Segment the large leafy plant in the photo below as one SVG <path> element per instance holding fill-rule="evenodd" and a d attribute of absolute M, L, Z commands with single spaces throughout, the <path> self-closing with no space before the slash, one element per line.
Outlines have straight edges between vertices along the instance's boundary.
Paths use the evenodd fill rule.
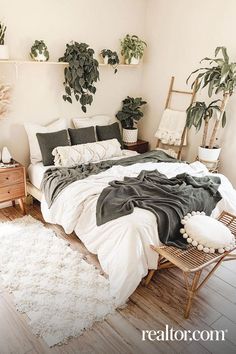
<path fill-rule="evenodd" d="M 109 49 L 104 49 L 101 51 L 101 55 L 103 58 L 107 57 L 108 59 L 108 64 L 112 66 L 114 70 L 114 73 L 117 73 L 117 68 L 119 63 L 119 59 L 118 55 L 116 51 L 112 51 Z"/>
<path fill-rule="evenodd" d="M 193 126 L 195 127 L 197 131 L 199 131 L 203 123 L 204 125 L 204 129 L 201 146 L 205 148 L 206 146 L 207 148 L 207 137 L 209 125 L 209 122 L 213 115 L 218 113 L 219 111 L 220 113 L 220 108 L 217 104 L 217 102 L 221 100 L 215 100 L 208 105 L 207 106 L 205 102 L 194 102 L 187 110 L 187 116 L 186 125 L 189 129 Z"/>
<path fill-rule="evenodd" d="M 147 45 L 145 41 L 141 40 L 138 36 L 134 35 L 129 35 L 128 33 L 122 41 L 121 39 L 121 53 L 128 62 L 130 64 L 132 57 L 136 58 L 137 59 L 141 59 L 143 56 L 145 48 Z"/>
<path fill-rule="evenodd" d="M 5 26 L 3 22 L 0 21 L 0 45 L 4 45 L 5 35 L 7 27 Z"/>
<path fill-rule="evenodd" d="M 116 115 L 117 119 L 121 122 L 122 127 L 126 129 L 133 129 L 134 127 L 134 123 L 135 123 L 140 120 L 143 116 L 143 112 L 139 109 L 148 102 L 144 101 L 141 97 L 134 98 L 129 96 L 122 101 L 122 108 Z"/>
<path fill-rule="evenodd" d="M 191 73 L 187 80 L 188 81 L 192 75 L 195 75 L 195 79 L 192 83 L 192 89 L 194 86 L 196 91 L 206 88 L 208 92 L 208 96 L 210 97 L 214 94 L 217 95 L 222 94 L 221 104 L 219 108 L 214 107 L 216 102 L 215 100 L 207 107 L 211 107 L 207 110 L 205 106 L 205 111 L 208 118 L 205 119 L 210 119 L 209 112 L 210 108 L 210 112 L 215 111 L 219 111 L 219 114 L 215 116 L 215 122 L 212 133 L 210 137 L 209 148 L 213 148 L 215 144 L 218 131 L 221 123 L 223 128 L 226 123 L 226 116 L 225 109 L 228 102 L 229 98 L 234 92 L 236 84 L 236 62 L 230 62 L 229 57 L 227 53 L 227 49 L 224 47 L 217 47 L 215 51 L 215 58 L 210 58 L 206 57 L 200 62 L 205 62 L 209 64 L 209 66 L 200 68 L 196 70 Z M 192 107 L 196 109 L 191 109 L 191 105 L 188 109 L 188 119 L 196 122 L 196 112 L 198 111 L 198 115 L 196 127 L 198 128 L 201 120 L 200 118 L 202 106 L 193 104 Z M 219 53 L 221 53 L 221 58 L 218 58 Z M 190 117 L 195 114 L 195 119 L 194 117 Z"/>
<path fill-rule="evenodd" d="M 66 45 L 66 50 L 63 57 L 59 58 L 59 61 L 68 62 L 69 66 L 64 68 L 64 72 L 65 82 L 64 80 L 65 93 L 63 96 L 64 101 L 72 103 L 72 96 L 74 96 L 76 100 L 80 102 L 83 112 L 87 111 L 86 105 L 90 105 L 93 101 L 93 96 L 96 92 L 96 88 L 93 84 L 99 80 L 98 61 L 94 57 L 94 50 L 90 48 L 88 44 L 84 43 L 73 42 Z"/>

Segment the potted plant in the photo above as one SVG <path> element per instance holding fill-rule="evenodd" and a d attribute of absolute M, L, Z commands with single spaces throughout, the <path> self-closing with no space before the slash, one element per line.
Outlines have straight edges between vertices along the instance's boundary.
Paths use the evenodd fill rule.
<path fill-rule="evenodd" d="M 135 98 L 128 96 L 122 102 L 123 105 L 121 110 L 116 114 L 117 119 L 120 121 L 123 129 L 123 141 L 126 143 L 133 143 L 137 142 L 138 129 L 137 129 L 136 125 L 139 120 L 143 117 L 143 112 L 139 109 L 148 102 L 145 101 L 140 97 Z"/>
<path fill-rule="evenodd" d="M 42 62 L 50 60 L 49 59 L 49 54 L 48 49 L 46 45 L 43 40 L 36 40 L 31 48 L 31 50 L 30 55 L 33 60 L 38 61 L 42 61 Z"/>
<path fill-rule="evenodd" d="M 5 26 L 3 22 L 0 21 L 0 60 L 5 60 L 9 59 L 9 54 L 8 47 L 5 43 L 5 36 L 7 27 Z"/>
<path fill-rule="evenodd" d="M 199 130 L 203 121 L 205 122 L 205 127 L 203 137 L 202 145 L 199 149 L 199 158 L 206 161 L 215 161 L 218 159 L 221 149 L 216 144 L 217 137 L 220 126 L 224 127 L 226 123 L 226 114 L 225 110 L 229 99 L 233 93 L 236 85 L 236 63 L 230 61 L 225 47 L 217 47 L 215 51 L 215 58 L 204 58 L 202 61 L 209 63 L 208 67 L 200 68 L 191 73 L 187 80 L 187 82 L 192 75 L 198 73 L 191 86 L 197 91 L 201 88 L 206 88 L 208 91 L 208 96 L 210 97 L 214 94 L 222 94 L 222 99 L 213 101 L 208 106 L 203 102 L 194 102 L 187 110 L 187 127 L 191 127 L 193 125 Z M 215 120 L 214 125 L 209 139 L 209 143 L 207 143 L 207 137 L 209 120 L 214 116 Z M 222 57 L 220 58 L 216 58 L 221 51 Z M 216 103 L 220 100 L 220 106 Z"/>
<path fill-rule="evenodd" d="M 127 64 L 138 64 L 140 59 L 143 57 L 144 51 L 147 44 L 137 36 L 135 35 L 131 35 L 127 34 L 123 40 L 121 40 L 121 53 L 124 57 L 126 65 Z"/>
<path fill-rule="evenodd" d="M 102 58 L 103 58 L 104 64 L 108 64 L 111 65 L 114 70 L 114 73 L 117 73 L 117 68 L 119 63 L 119 59 L 118 55 L 116 51 L 112 51 L 109 49 L 103 49 L 100 54 L 101 54 Z"/>
<path fill-rule="evenodd" d="M 66 50 L 63 57 L 59 58 L 59 61 L 68 62 L 69 66 L 64 68 L 64 72 L 65 82 L 64 80 L 65 93 L 63 96 L 64 101 L 72 103 L 72 96 L 74 95 L 75 99 L 80 102 L 83 112 L 87 112 L 86 105 L 91 105 L 93 100 L 93 96 L 96 92 L 96 88 L 93 84 L 99 80 L 98 61 L 94 57 L 94 51 L 91 47 L 90 49 L 88 44 L 84 43 L 73 42 L 66 45 Z"/>

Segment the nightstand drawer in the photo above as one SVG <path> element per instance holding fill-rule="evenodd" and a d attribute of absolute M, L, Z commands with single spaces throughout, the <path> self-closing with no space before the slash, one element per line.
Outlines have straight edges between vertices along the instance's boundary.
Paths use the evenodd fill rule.
<path fill-rule="evenodd" d="M 24 183 L 24 172 L 23 168 L 21 168 L 16 170 L 3 172 L 0 173 L 0 188 L 5 186 L 9 186 L 14 184 Z"/>
<path fill-rule="evenodd" d="M 12 200 L 24 197 L 25 195 L 25 184 L 23 183 L 19 183 L 21 184 L 17 184 L 0 188 L 0 202 L 9 201 L 7 200 Z"/>

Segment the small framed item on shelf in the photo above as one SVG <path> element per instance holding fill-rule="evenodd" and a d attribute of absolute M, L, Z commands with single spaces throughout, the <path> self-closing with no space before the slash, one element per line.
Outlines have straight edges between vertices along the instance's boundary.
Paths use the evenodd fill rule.
<path fill-rule="evenodd" d="M 137 140 L 137 142 L 133 143 L 124 143 L 124 149 L 131 150 L 135 151 L 141 154 L 147 152 L 149 149 L 149 143 L 147 141 L 141 140 Z"/>
<path fill-rule="evenodd" d="M 26 178 L 25 167 L 19 163 L 13 160 L 11 163 L 7 164 L 0 163 L 0 203 L 6 202 L 8 201 L 12 201 L 12 205 L 15 206 L 15 201 L 18 200 L 21 210 L 24 215 L 26 214 L 24 203 L 24 198 L 26 195 Z"/>

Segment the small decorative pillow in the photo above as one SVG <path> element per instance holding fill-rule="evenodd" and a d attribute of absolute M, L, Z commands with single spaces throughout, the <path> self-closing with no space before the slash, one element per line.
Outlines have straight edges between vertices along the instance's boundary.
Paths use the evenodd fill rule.
<path fill-rule="evenodd" d="M 119 125 L 116 121 L 115 123 L 109 125 L 101 126 L 96 126 L 96 131 L 98 140 L 100 141 L 112 139 L 117 139 L 121 145 L 122 147 L 123 143 L 120 131 Z"/>
<path fill-rule="evenodd" d="M 181 221 L 184 227 L 180 229 L 180 232 L 187 241 L 189 243 L 198 248 L 198 250 L 203 251 L 206 253 L 215 253 L 216 250 L 220 253 L 224 253 L 225 251 L 229 251 L 235 247 L 235 240 L 234 236 L 230 231 L 224 224 L 217 220 L 211 217 L 206 216 L 204 212 L 193 212 L 187 214 Z"/>
<path fill-rule="evenodd" d="M 71 142 L 71 145 L 85 144 L 88 143 L 96 142 L 95 131 L 94 127 L 92 126 L 90 127 L 83 128 L 77 129 L 73 129 L 69 128 L 68 130 Z"/>
<path fill-rule="evenodd" d="M 42 156 L 43 164 L 45 166 L 53 165 L 54 159 L 52 153 L 52 152 L 55 147 L 62 146 L 66 146 L 70 145 L 70 141 L 68 135 L 67 130 L 63 130 L 59 131 L 50 133 L 38 133 L 36 134 L 40 148 Z"/>
<path fill-rule="evenodd" d="M 122 151 L 119 143 L 117 139 L 108 140 L 91 143 L 69 146 L 60 146 L 55 148 L 52 153 L 54 157 L 55 155 L 54 161 L 54 165 L 58 167 L 71 167 L 82 164 L 93 163 L 108 159 L 115 157 L 122 156 Z"/>

